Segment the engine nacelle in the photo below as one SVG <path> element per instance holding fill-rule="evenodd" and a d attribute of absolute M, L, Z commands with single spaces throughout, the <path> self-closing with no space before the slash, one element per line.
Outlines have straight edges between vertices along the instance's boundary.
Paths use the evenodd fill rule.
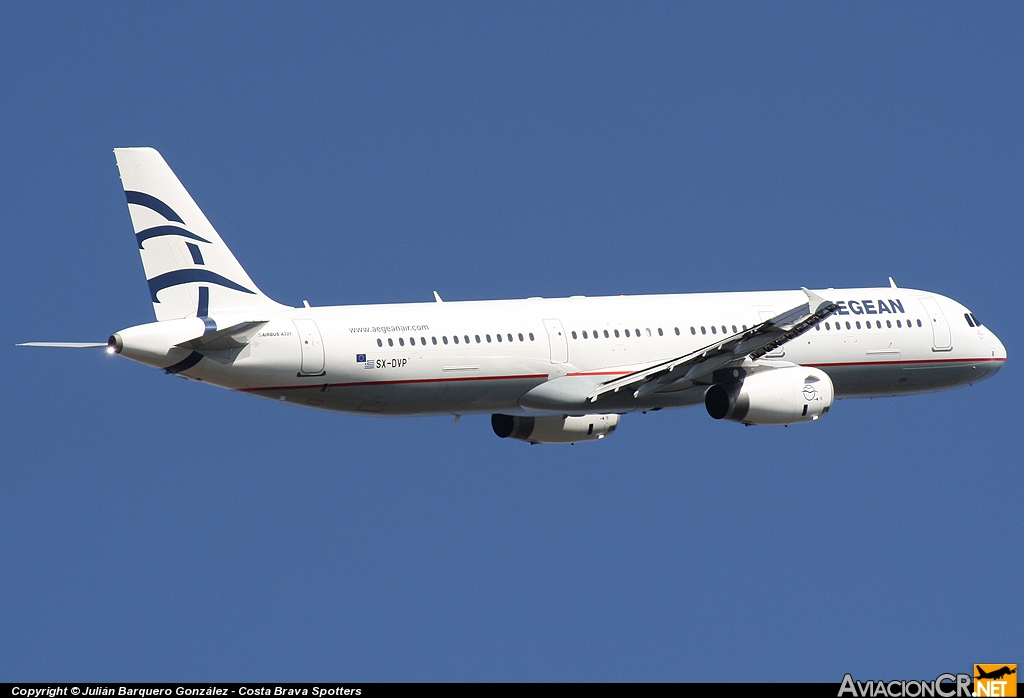
<path fill-rule="evenodd" d="M 747 375 L 740 381 L 720 383 L 710 387 L 705 394 L 705 404 L 708 412 L 714 419 L 726 419 L 746 424 L 767 425 L 781 425 L 814 421 L 829 411 L 834 398 L 834 390 L 832 382 L 826 373 L 816 368 L 796 366 L 767 370 Z"/>
<path fill-rule="evenodd" d="M 554 416 L 532 417 L 493 414 L 491 421 L 494 432 L 499 437 L 523 440 L 535 444 L 575 443 L 602 439 L 614 431 L 619 424 L 620 414 L 606 414 L 575 416 Z"/>

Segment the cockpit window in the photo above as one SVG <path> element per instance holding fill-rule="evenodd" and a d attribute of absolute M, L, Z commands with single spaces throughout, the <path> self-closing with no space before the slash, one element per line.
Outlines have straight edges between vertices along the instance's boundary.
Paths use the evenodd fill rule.
<path fill-rule="evenodd" d="M 972 319 L 976 327 L 981 327 L 982 325 L 973 314 L 974 313 L 969 313 L 970 318 Z"/>
<path fill-rule="evenodd" d="M 966 320 L 968 325 L 971 327 L 975 327 L 975 324 L 970 314 L 971 313 L 965 313 L 964 316 Z"/>

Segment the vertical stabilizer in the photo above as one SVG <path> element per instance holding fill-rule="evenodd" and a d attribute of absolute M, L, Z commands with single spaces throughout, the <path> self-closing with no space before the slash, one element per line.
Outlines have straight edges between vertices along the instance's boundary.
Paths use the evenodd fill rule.
<path fill-rule="evenodd" d="M 246 273 L 159 153 L 151 148 L 120 148 L 114 150 L 157 321 L 238 312 L 268 313 L 285 308 L 263 294 Z"/>

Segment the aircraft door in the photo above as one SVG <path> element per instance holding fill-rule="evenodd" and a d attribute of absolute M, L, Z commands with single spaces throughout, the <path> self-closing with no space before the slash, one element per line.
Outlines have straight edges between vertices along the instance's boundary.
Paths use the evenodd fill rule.
<path fill-rule="evenodd" d="M 319 330 L 314 320 L 307 318 L 293 320 L 299 336 L 301 351 L 301 369 L 299 375 L 324 375 L 325 357 L 323 343 Z"/>
<path fill-rule="evenodd" d="M 548 336 L 550 349 L 550 360 L 554 363 L 568 363 L 568 348 L 567 339 L 564 332 L 562 324 L 559 319 L 544 319 L 543 322 Z"/>
<path fill-rule="evenodd" d="M 925 310 L 931 324 L 933 335 L 933 351 L 949 351 L 952 349 L 950 328 L 937 302 L 931 298 L 921 298 L 920 301 Z"/>

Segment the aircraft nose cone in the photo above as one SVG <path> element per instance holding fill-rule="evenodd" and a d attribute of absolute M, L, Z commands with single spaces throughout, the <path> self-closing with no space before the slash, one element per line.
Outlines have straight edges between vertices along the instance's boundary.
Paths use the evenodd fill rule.
<path fill-rule="evenodd" d="M 1003 366 L 1007 357 L 1007 353 L 1005 347 L 999 339 L 994 333 L 987 332 L 986 342 L 989 346 L 984 367 L 984 378 L 990 377 L 997 373 Z"/>
<path fill-rule="evenodd" d="M 1000 364 L 1006 360 L 1007 354 L 1005 347 L 999 339 L 992 332 L 991 336 L 992 346 L 991 354 L 992 352 L 992 358 L 1000 359 Z"/>

